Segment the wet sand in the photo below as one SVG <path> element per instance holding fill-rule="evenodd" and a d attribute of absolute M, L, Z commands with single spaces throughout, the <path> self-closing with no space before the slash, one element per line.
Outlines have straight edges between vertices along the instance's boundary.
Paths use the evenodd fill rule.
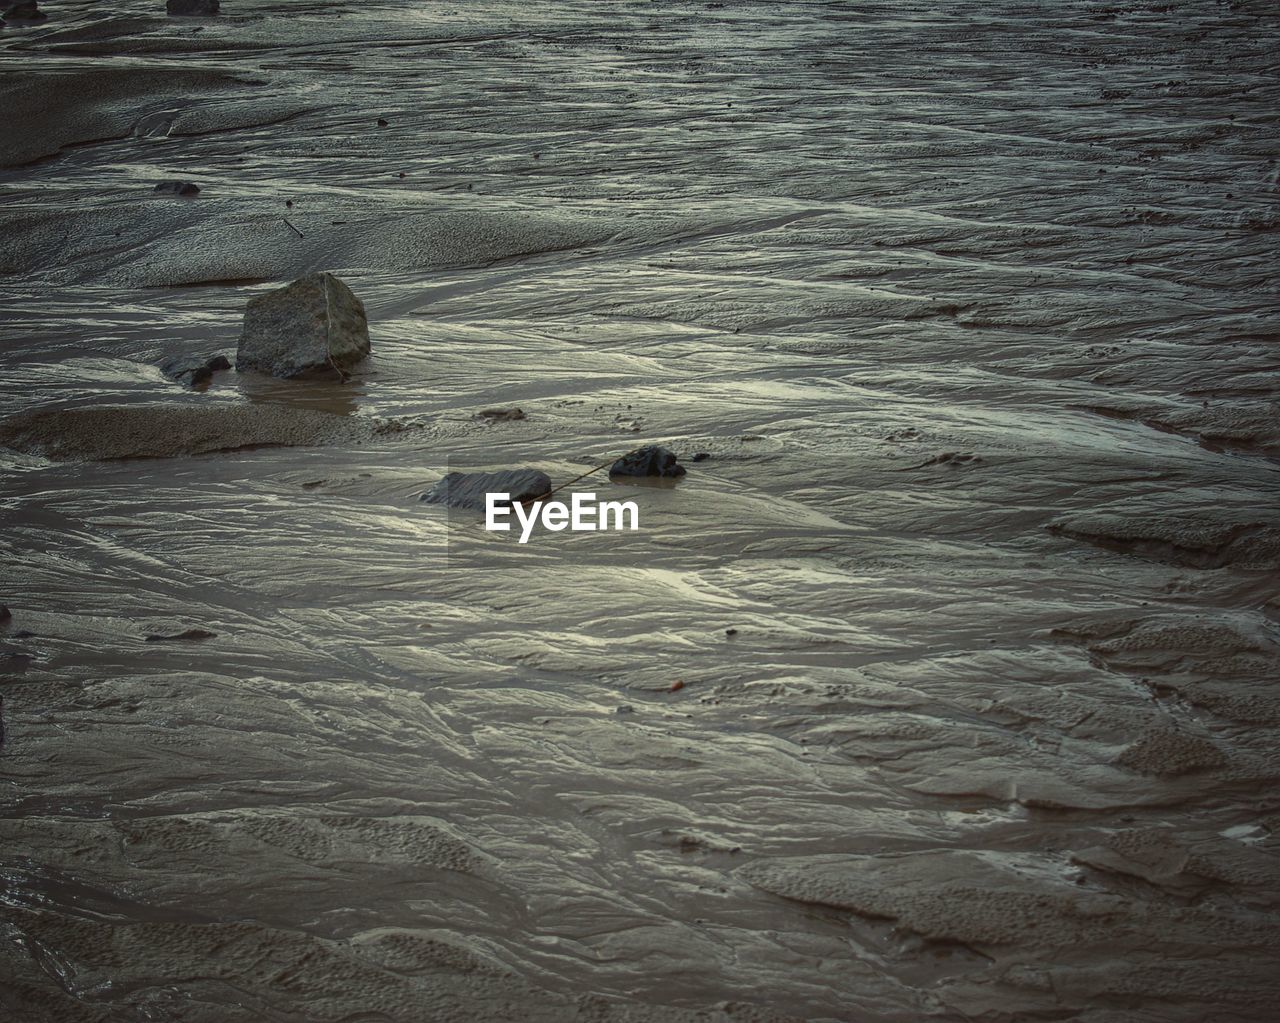
<path fill-rule="evenodd" d="M 1280 902 L 1280 296 L 1275 287 L 1279 15 L 1264 2 L 989 4 L 842 3 L 226 4 L 218 19 L 167 19 L 158 0 L 47 2 L 48 21 L 0 36 L 0 543 L 0 698 L 0 1017 L 28 1021 L 675 1020 L 1200 1022 L 1273 1019 Z M 247 300 L 320 268 L 340 275 L 366 303 L 374 356 L 348 383 L 217 373 L 206 392 L 185 391 L 156 368 L 166 356 L 232 354 Z M 691 471 L 674 487 L 576 484 L 638 502 L 641 530 L 619 534 L 540 533 L 526 545 L 418 498 L 449 471 L 530 465 L 559 483 L 645 442 L 672 447 Z M 201 186 L 191 199 L 152 192 L 174 178 Z M 523 420 L 478 415 L 518 405 Z"/>

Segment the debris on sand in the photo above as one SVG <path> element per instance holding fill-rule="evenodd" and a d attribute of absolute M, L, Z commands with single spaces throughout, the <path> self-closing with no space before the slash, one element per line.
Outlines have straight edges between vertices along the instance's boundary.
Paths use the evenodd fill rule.
<path fill-rule="evenodd" d="M 678 478 L 686 474 L 686 469 L 678 463 L 676 455 L 667 448 L 651 445 L 636 450 L 618 459 L 610 466 L 609 475 L 614 476 Z"/>
<path fill-rule="evenodd" d="M 207 16 L 213 16 L 219 14 L 220 4 L 219 0 L 167 0 L 166 9 L 168 16 L 190 16 L 194 17 Z"/>
<path fill-rule="evenodd" d="M 256 370 L 280 378 L 291 378 L 318 371 L 332 371 L 341 375 L 368 356 L 371 348 L 364 305 L 345 283 L 326 271 L 307 275 L 287 286 L 252 299 L 247 306 L 235 364 L 237 371 Z"/>
<path fill-rule="evenodd" d="M 193 182 L 177 180 L 168 180 L 157 183 L 153 190 L 158 193 L 182 196 L 194 196 L 200 193 L 200 187 Z"/>
<path fill-rule="evenodd" d="M 217 637 L 217 633 L 197 628 L 192 628 L 176 634 L 148 634 L 145 638 L 145 642 L 198 641 Z"/>
<path fill-rule="evenodd" d="M 0 605 L 0 623 L 8 623 L 12 618 L 12 614 L 9 608 L 4 605 Z"/>
<path fill-rule="evenodd" d="M 513 504 L 545 496 L 552 490 L 551 478 L 542 471 L 525 467 L 488 472 L 450 472 L 419 499 L 424 502 L 444 505 L 448 507 L 482 511 L 486 508 L 486 496 L 491 493 L 506 493 Z"/>
<path fill-rule="evenodd" d="M 165 359 L 158 366 L 165 376 L 190 388 L 201 387 L 208 384 L 214 372 L 232 369 L 230 362 L 226 356 L 220 354 L 202 358 L 178 355 Z"/>

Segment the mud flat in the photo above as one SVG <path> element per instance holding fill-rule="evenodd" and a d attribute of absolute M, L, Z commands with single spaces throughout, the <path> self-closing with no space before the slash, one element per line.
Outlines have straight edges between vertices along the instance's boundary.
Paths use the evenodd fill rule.
<path fill-rule="evenodd" d="M 236 4 L 211 19 L 165 18 L 160 0 L 49 0 L 47 21 L 0 30 L 5 147 L 0 182 L 0 629 L 0 1017 L 29 1021 L 470 1020 L 918 1022 L 1267 1023 L 1275 1016 L 1280 887 L 1280 464 L 1277 460 L 1277 11 L 1267 3 L 832 3 Z M 158 367 L 233 351 L 251 298 L 318 269 L 338 274 L 366 305 L 373 353 L 342 382 L 215 372 L 204 391 L 187 390 Z M 449 474 L 525 466 L 560 485 L 645 443 L 670 448 L 689 472 L 671 487 L 592 477 L 573 486 L 637 503 L 636 533 L 537 533 L 524 546 L 420 498 Z M 197 184 L 188 197 L 154 191 L 163 180 Z"/>
<path fill-rule="evenodd" d="M 134 405 L 62 408 L 37 411 L 0 422 L 0 445 L 57 461 L 83 461 L 173 457 L 263 447 L 356 443 L 402 430 L 402 426 L 282 404 L 235 404 L 221 402 L 197 405 Z"/>

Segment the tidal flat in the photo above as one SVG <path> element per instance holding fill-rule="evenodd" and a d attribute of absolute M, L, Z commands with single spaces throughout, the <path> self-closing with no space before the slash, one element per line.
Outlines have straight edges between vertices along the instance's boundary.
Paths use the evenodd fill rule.
<path fill-rule="evenodd" d="M 1029 1023 L 1259 1023 L 1276 1019 L 1280 946 L 1280 81 L 1280 8 L 1268 1 L 956 0 L 547 0 L 512 2 L 225 0 L 217 17 L 168 17 L 162 0 L 46 0 L 43 22 L 9 18 L 0 30 L 0 544 L 0 978 L 0 1019 L 24 1023 L 641 1023 Z M 188 388 L 161 372 L 166 360 L 235 355 L 247 302 L 317 270 L 340 276 L 366 308 L 373 354 L 347 375 L 290 380 L 224 369 Z M 479 517 L 419 500 L 449 472 L 529 467 L 560 485 L 643 444 L 669 447 L 689 471 L 665 487 L 593 476 L 571 487 L 638 505 L 637 531 L 489 533 Z"/>

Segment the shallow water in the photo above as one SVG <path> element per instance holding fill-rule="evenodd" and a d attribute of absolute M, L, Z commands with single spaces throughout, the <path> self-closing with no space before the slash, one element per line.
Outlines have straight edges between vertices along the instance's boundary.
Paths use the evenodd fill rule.
<path fill-rule="evenodd" d="M 159 2 L 49 2 L 47 23 L 0 32 L 5 164 L 0 174 L 0 436 L 31 410 L 123 404 L 316 408 L 358 421 L 331 443 L 140 460 L 52 461 L 29 443 L 0 451 L 3 746 L 0 756 L 0 1006 L 20 1020 L 798 1019 L 815 1021 L 1271 1019 L 1279 934 L 1280 407 L 1276 403 L 1277 12 L 1267 3 L 566 3 L 231 3 L 216 21 L 165 19 Z M 282 383 L 223 372 L 206 393 L 182 392 L 154 367 L 164 354 L 231 352 L 247 298 L 314 268 L 338 272 L 367 303 L 375 355 L 351 383 Z M 674 489 L 579 483 L 640 505 L 636 534 L 540 534 L 524 546 L 417 500 L 448 469 L 535 465 L 562 482 L 645 441 L 671 445 L 691 469 Z M 196 180 L 195 200 L 153 196 L 156 179 Z M 146 642 L 191 627 L 218 633 L 202 642 Z M 528 418 L 491 424 L 475 413 L 511 405 Z"/>

